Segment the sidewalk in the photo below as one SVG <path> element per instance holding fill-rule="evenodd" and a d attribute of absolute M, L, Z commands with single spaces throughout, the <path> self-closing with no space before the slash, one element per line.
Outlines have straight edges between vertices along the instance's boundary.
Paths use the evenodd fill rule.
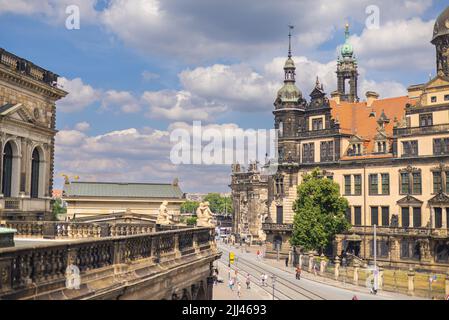
<path fill-rule="evenodd" d="M 349 283 L 345 283 L 326 277 L 317 275 L 316 277 L 313 273 L 309 273 L 307 270 L 303 270 L 300 277 L 311 281 L 328 285 L 338 288 L 349 290 L 360 293 L 369 294 L 369 289 L 365 287 L 361 286 L 357 286 Z M 285 267 L 285 260 L 281 259 L 278 261 L 275 259 L 266 259 L 264 258 L 260 261 L 270 266 L 276 268 L 289 273 L 294 277 L 296 273 L 294 267 Z M 377 295 L 387 297 L 391 297 L 399 295 L 403 295 L 409 299 L 418 299 L 422 300 L 427 298 L 407 296 L 401 293 L 379 290 Z M 253 246 L 249 247 L 246 247 L 246 252 L 247 254 L 256 256 L 257 251 L 264 252 L 263 246 Z M 229 245 L 226 247 L 234 249 L 236 253 L 238 252 L 242 253 L 241 248 L 237 245 L 234 247 Z"/>
<path fill-rule="evenodd" d="M 237 289 L 235 285 L 233 290 L 231 290 L 228 285 L 228 275 L 229 269 L 224 263 L 218 262 L 219 273 L 219 277 L 225 281 L 214 286 L 213 299 L 214 300 L 271 300 L 272 296 L 266 291 L 259 286 L 256 279 L 252 279 L 251 288 L 249 291 L 246 287 L 246 279 L 245 274 L 239 274 L 238 278 L 241 283 L 241 295 L 240 299 L 237 294 Z M 232 271 L 232 275 L 234 275 L 234 271 Z"/>

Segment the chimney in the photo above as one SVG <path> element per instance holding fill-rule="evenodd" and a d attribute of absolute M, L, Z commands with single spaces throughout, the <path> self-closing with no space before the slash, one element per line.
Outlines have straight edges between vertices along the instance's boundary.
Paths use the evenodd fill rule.
<path fill-rule="evenodd" d="M 331 100 L 335 101 L 337 104 L 338 105 L 340 104 L 341 100 L 341 93 L 339 91 L 335 91 L 331 93 Z"/>
<path fill-rule="evenodd" d="M 369 92 L 366 92 L 367 104 L 368 107 L 371 107 L 374 101 L 378 100 L 379 96 L 379 94 L 375 92 L 371 91 L 367 91 Z"/>

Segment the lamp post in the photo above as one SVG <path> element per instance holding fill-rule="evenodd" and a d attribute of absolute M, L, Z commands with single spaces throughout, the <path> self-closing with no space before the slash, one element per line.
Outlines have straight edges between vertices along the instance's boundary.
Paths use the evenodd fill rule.
<path fill-rule="evenodd" d="M 276 276 L 274 274 L 271 276 L 272 280 L 272 295 L 274 301 L 275 299 L 275 288 Z"/>
<path fill-rule="evenodd" d="M 373 242 L 374 249 L 373 247 L 374 253 L 373 251 L 374 261 L 374 282 L 373 286 L 374 292 L 377 292 L 378 288 L 378 278 L 377 259 L 377 225 L 374 225 L 374 238 Z"/>

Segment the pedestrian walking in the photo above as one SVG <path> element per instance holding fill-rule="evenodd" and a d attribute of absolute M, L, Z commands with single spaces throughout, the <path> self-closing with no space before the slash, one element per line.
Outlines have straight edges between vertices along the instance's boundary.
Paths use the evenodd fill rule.
<path fill-rule="evenodd" d="M 230 278 L 232 279 L 229 279 L 229 287 L 231 290 L 232 291 L 233 291 L 234 283 L 234 279 Z"/>
<path fill-rule="evenodd" d="M 260 260 L 260 250 L 257 250 L 257 259 Z"/>
<path fill-rule="evenodd" d="M 266 273 L 264 276 L 264 282 L 265 286 L 268 286 L 268 276 Z"/>
<path fill-rule="evenodd" d="M 289 262 L 289 258 L 287 257 L 286 256 L 285 263 L 285 267 L 288 267 Z"/>
<path fill-rule="evenodd" d="M 240 299 L 241 296 L 241 284 L 242 283 L 238 282 L 237 287 L 237 294 Z"/>
<path fill-rule="evenodd" d="M 250 274 L 248 273 L 246 278 L 246 282 L 247 290 L 251 289 L 250 288 L 251 281 L 250 278 Z"/>
<path fill-rule="evenodd" d="M 263 272 L 261 275 L 261 285 L 264 286 L 265 286 L 265 275 Z"/>
<path fill-rule="evenodd" d="M 316 275 L 317 277 L 317 270 L 318 268 L 316 263 L 314 263 L 313 269 L 315 277 Z"/>
<path fill-rule="evenodd" d="M 300 280 L 301 276 L 301 269 L 299 265 L 298 265 L 296 269 L 296 279 L 299 280 Z"/>
<path fill-rule="evenodd" d="M 353 300 L 359 300 L 357 296 L 355 294 L 352 299 Z"/>

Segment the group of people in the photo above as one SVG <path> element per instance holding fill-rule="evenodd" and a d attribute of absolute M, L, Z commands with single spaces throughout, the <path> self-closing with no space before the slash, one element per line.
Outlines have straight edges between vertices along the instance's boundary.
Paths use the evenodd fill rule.
<path fill-rule="evenodd" d="M 232 272 L 232 269 L 229 269 L 228 278 L 228 284 L 231 291 L 234 291 L 235 287 L 237 290 L 237 295 L 240 299 L 241 297 L 242 291 L 242 287 L 241 283 L 238 278 L 238 274 L 239 274 L 237 269 Z M 251 289 L 251 277 L 249 273 L 247 273 L 246 278 L 246 286 L 247 290 Z"/>

